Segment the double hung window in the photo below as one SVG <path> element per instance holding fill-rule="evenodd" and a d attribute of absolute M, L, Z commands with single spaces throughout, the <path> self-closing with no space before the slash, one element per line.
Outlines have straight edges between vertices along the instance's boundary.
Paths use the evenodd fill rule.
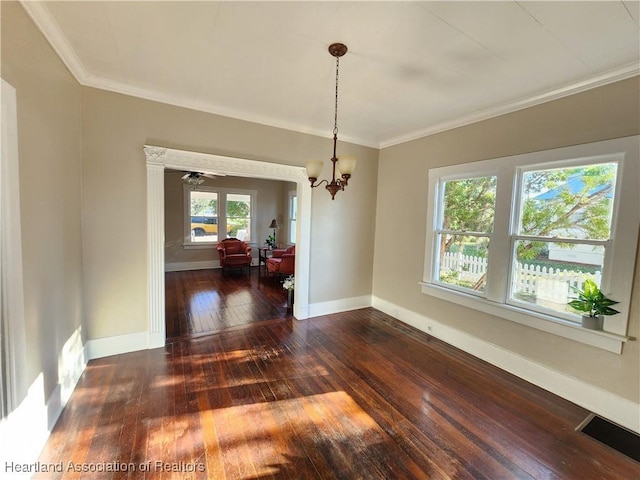
<path fill-rule="evenodd" d="M 184 244 L 188 246 L 216 243 L 224 238 L 233 237 L 249 242 L 255 241 L 254 237 L 254 214 L 256 191 L 242 190 L 185 185 L 184 190 L 185 219 L 184 224 Z"/>
<path fill-rule="evenodd" d="M 291 191 L 289 194 L 289 243 L 294 244 L 296 243 L 296 232 L 297 210 L 297 196 L 295 191 Z"/>
<path fill-rule="evenodd" d="M 200 189 L 196 190 L 191 188 L 187 190 L 188 196 L 188 202 L 186 202 L 189 210 L 189 214 L 186 218 L 188 223 L 188 227 L 190 241 L 194 243 L 211 242 L 218 242 L 218 193 L 215 191 L 204 190 Z"/>
<path fill-rule="evenodd" d="M 252 221 L 251 213 L 252 195 L 245 193 L 228 193 L 226 196 L 226 224 L 230 236 L 238 238 L 248 243 L 253 240 L 252 235 L 251 221 Z"/>
<path fill-rule="evenodd" d="M 579 327 L 580 315 L 567 306 L 587 279 L 593 280 L 609 297 L 620 302 L 616 307 L 622 313 L 607 318 L 602 336 L 625 340 L 638 232 L 640 199 L 637 186 L 639 178 L 638 137 L 623 139 L 434 169 L 429 172 L 429 199 L 423 292 L 573 339 L 585 336 Z"/>
<path fill-rule="evenodd" d="M 574 165 L 552 168 L 521 169 L 518 173 L 518 186 L 516 200 L 518 207 L 512 239 L 512 270 L 509 301 L 537 310 L 550 309 L 570 320 L 575 318 L 567 304 L 573 294 L 572 287 L 582 289 L 585 281 L 590 278 L 601 288 L 605 254 L 612 241 L 612 216 L 618 166 L 617 162 L 591 164 L 581 160 Z"/>
<path fill-rule="evenodd" d="M 471 293 L 483 293 L 486 282 L 486 274 L 490 241 L 494 226 L 496 184 L 497 176 L 481 176 L 468 178 L 444 180 L 441 184 L 442 196 L 439 200 L 439 218 L 435 240 L 437 244 L 438 254 L 436 265 L 437 271 L 437 280 L 453 288 L 465 290 Z"/>

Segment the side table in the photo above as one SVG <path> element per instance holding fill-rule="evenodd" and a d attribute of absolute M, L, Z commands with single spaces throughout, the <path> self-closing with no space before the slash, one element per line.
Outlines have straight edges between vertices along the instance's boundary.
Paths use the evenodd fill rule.
<path fill-rule="evenodd" d="M 270 255 L 271 250 L 267 247 L 258 247 L 259 270 L 259 275 L 261 275 L 262 271 L 262 266 L 264 263 L 265 275 L 267 272 L 267 267 L 266 265 L 267 259 L 271 257 L 271 253 Z"/>

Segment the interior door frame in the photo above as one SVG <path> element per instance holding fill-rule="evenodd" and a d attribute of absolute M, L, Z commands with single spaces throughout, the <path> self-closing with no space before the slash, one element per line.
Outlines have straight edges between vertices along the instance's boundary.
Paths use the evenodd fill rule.
<path fill-rule="evenodd" d="M 144 145 L 144 152 L 146 156 L 147 188 L 148 308 L 148 348 L 164 347 L 166 334 L 165 315 L 164 206 L 164 170 L 169 169 L 214 173 L 243 177 L 267 179 L 293 182 L 297 184 L 298 207 L 296 255 L 296 286 L 293 315 L 300 320 L 309 318 L 309 280 L 311 217 L 311 191 L 304 167 L 295 166 L 181 150 L 149 145 Z"/>
<path fill-rule="evenodd" d="M 26 369 L 27 365 L 23 270 L 20 200 L 17 109 L 16 90 L 2 78 L 1 85 L 1 130 L 0 189 L 0 372 L 0 418 L 6 417 L 18 407 L 27 394 L 27 380 Z"/>

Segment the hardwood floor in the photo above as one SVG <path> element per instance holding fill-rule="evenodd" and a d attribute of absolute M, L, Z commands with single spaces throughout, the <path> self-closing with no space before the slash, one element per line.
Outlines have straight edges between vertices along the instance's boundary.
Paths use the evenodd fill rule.
<path fill-rule="evenodd" d="M 282 287 L 282 279 L 272 276 L 260 275 L 257 267 L 240 270 L 231 270 L 223 274 L 221 269 L 213 269 L 173 272 L 166 272 L 165 277 L 166 335 L 168 340 L 213 333 L 230 328 L 270 319 L 282 318 L 287 315 L 286 304 L 286 292 Z"/>
<path fill-rule="evenodd" d="M 39 459 L 44 464 L 61 465 L 63 472 L 39 474 L 34 478 L 141 479 L 438 479 L 640 479 L 640 464 L 574 429 L 588 415 L 586 411 L 403 324 L 371 308 L 299 321 L 286 316 L 211 335 L 173 341 L 164 348 L 91 360 Z M 116 472 L 76 472 L 81 468 Z"/>

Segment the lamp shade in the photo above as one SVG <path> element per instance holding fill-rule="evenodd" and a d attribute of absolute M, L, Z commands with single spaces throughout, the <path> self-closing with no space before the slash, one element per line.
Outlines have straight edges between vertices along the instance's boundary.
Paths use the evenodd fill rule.
<path fill-rule="evenodd" d="M 278 225 L 276 219 L 273 219 L 269 227 L 269 228 L 276 229 L 278 228 Z"/>
<path fill-rule="evenodd" d="M 356 163 L 356 157 L 353 155 L 343 155 L 338 158 L 338 168 L 342 175 L 351 175 L 355 169 Z"/>
<path fill-rule="evenodd" d="M 307 176 L 310 178 L 317 178 L 319 177 L 323 167 L 323 162 L 315 160 L 311 160 L 307 162 L 306 166 Z"/>

